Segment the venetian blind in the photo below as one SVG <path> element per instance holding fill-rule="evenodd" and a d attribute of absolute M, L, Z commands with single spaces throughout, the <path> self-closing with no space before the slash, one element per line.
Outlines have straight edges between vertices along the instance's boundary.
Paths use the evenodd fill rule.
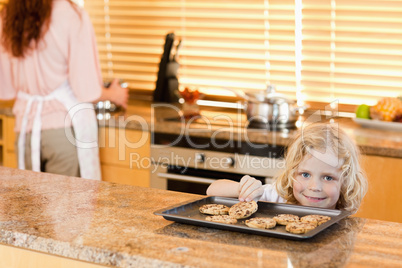
<path fill-rule="evenodd" d="M 402 1 L 312 0 L 233 0 L 229 1 L 163 0 L 144 1 L 134 0 L 87 0 L 84 5 L 93 22 L 97 37 L 103 75 L 106 80 L 116 76 L 128 81 L 130 89 L 151 92 L 155 87 L 159 61 L 162 54 L 165 35 L 171 31 L 183 40 L 180 52 L 180 85 L 196 87 L 211 94 L 229 94 L 221 87 L 230 87 L 243 90 L 265 89 L 267 83 L 275 84 L 280 92 L 309 101 L 331 102 L 337 100 L 341 103 L 352 104 L 374 104 L 381 96 L 397 96 L 402 94 Z M 7 1 L 0 0 L 0 6 Z"/>
<path fill-rule="evenodd" d="M 338 99 L 340 103 L 360 104 L 364 103 L 373 104 L 380 98 L 386 96 L 396 97 L 402 94 L 402 1 L 371 1 L 341 0 L 303 0 L 302 19 L 302 51 L 301 90 L 307 100 L 313 100 L 325 102 L 331 102 Z"/>
<path fill-rule="evenodd" d="M 130 88 L 150 91 L 154 90 L 160 58 L 162 53 L 166 33 L 174 32 L 178 39 L 182 39 L 179 61 L 181 65 L 180 70 L 180 84 L 203 90 L 211 94 L 231 94 L 221 88 L 228 87 L 244 90 L 262 90 L 266 88 L 267 83 L 281 85 L 281 91 L 294 95 L 295 89 L 294 0 L 263 1 L 259 0 L 216 1 L 212 0 L 162 0 L 158 1 L 118 0 L 85 1 L 85 8 L 91 16 L 97 36 L 103 73 L 106 78 L 111 76 L 120 77 L 129 82 Z"/>
<path fill-rule="evenodd" d="M 380 96 L 397 96 L 401 94 L 402 78 L 402 1 L 311 0 L 283 0 L 219 1 L 174 0 L 164 1 L 109 0 L 96 1 L 85 1 L 85 6 L 92 16 L 97 33 L 104 74 L 118 76 L 128 81 L 133 89 L 153 90 L 165 35 L 171 31 L 184 40 L 180 53 L 180 84 L 207 90 L 216 94 L 228 94 L 218 89 L 229 87 L 244 90 L 264 89 L 267 83 L 276 84 L 279 91 L 306 101 L 337 102 L 349 104 L 374 104 Z"/>

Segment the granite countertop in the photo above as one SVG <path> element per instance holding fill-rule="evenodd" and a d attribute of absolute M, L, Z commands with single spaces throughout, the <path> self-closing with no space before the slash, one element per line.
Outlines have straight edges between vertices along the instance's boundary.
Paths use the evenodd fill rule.
<path fill-rule="evenodd" d="M 0 167 L 0 244 L 7 245 L 99 264 L 121 267 L 273 267 L 340 267 L 344 266 L 373 267 L 402 267 L 402 224 L 352 217 L 340 221 L 310 239 L 297 241 L 234 232 L 171 222 L 160 216 L 154 215 L 155 211 L 184 202 L 203 198 L 203 196 L 89 180 L 79 178 Z"/>
<path fill-rule="evenodd" d="M 100 116 L 104 119 L 98 121 L 100 126 L 104 126 L 136 130 L 151 131 L 174 134 L 186 134 L 199 137 L 228 139 L 237 140 L 245 140 L 255 143 L 266 143 L 282 145 L 287 145 L 291 137 L 295 134 L 296 130 L 285 131 L 275 131 L 248 129 L 246 127 L 246 115 L 240 111 L 226 109 L 226 110 L 219 109 L 201 110 L 202 118 L 195 120 L 178 120 L 179 116 L 179 110 L 178 106 L 167 104 L 155 103 L 144 101 L 131 100 L 126 111 L 112 114 L 106 120 L 104 115 Z M 376 129 L 370 128 L 364 128 L 349 118 L 341 118 L 334 118 L 335 122 L 339 123 L 343 128 L 356 142 L 364 154 L 391 157 L 402 158 L 402 132 Z M 318 115 L 321 118 L 312 117 L 311 114 L 302 117 L 300 123 L 311 120 L 318 121 L 326 121 L 330 120 L 327 115 Z M 0 114 L 12 115 L 10 107 L 2 107 L 0 104 Z M 313 116 L 318 116 L 315 111 Z"/>

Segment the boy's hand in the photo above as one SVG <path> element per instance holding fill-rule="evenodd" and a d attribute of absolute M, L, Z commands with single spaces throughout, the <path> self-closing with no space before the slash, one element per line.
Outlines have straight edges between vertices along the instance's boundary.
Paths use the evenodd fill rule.
<path fill-rule="evenodd" d="M 246 175 L 240 180 L 239 189 L 239 201 L 248 201 L 246 202 L 253 200 L 258 201 L 261 197 L 263 194 L 264 190 L 262 187 L 262 182 L 250 176 Z"/>

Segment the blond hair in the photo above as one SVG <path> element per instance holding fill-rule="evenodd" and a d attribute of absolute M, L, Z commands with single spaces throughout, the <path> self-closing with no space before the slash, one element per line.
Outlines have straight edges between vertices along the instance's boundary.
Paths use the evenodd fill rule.
<path fill-rule="evenodd" d="M 297 202 L 293 194 L 293 184 L 298 167 L 301 162 L 311 149 L 319 151 L 331 149 L 338 155 L 339 160 L 343 160 L 341 178 L 341 183 L 340 196 L 336 206 L 337 209 L 343 209 L 355 213 L 359 208 L 368 188 L 367 180 L 364 172 L 361 168 L 360 161 L 360 151 L 351 138 L 341 129 L 334 124 L 326 123 L 314 123 L 302 128 L 289 145 L 285 156 L 286 160 L 284 172 L 277 177 L 276 184 L 276 188 L 278 193 L 282 198 L 286 199 L 288 203 L 296 204 Z"/>

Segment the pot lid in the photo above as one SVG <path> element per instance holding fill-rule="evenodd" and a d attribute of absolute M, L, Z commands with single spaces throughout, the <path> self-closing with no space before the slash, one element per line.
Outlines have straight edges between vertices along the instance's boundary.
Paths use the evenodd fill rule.
<path fill-rule="evenodd" d="M 225 89 L 229 90 L 236 94 L 237 96 L 242 98 L 246 100 L 247 101 L 259 103 L 281 104 L 282 103 L 290 103 L 290 104 L 295 102 L 296 101 L 292 99 L 283 94 L 279 93 L 277 93 L 275 89 L 275 85 L 269 85 L 266 90 L 251 91 L 243 92 L 243 91 L 225 87 Z"/>
<path fill-rule="evenodd" d="M 279 104 L 283 103 L 287 103 L 291 104 L 295 102 L 295 100 L 291 99 L 285 95 L 284 94 L 273 92 L 275 93 L 271 93 L 267 95 L 266 94 L 265 102 Z"/>
<path fill-rule="evenodd" d="M 296 101 L 292 99 L 281 93 L 277 93 L 276 90 L 275 85 L 269 85 L 265 91 L 250 92 L 246 92 L 246 94 L 249 98 L 250 101 L 254 101 L 266 103 L 275 104 L 287 103 L 291 104 L 295 102 Z"/>

